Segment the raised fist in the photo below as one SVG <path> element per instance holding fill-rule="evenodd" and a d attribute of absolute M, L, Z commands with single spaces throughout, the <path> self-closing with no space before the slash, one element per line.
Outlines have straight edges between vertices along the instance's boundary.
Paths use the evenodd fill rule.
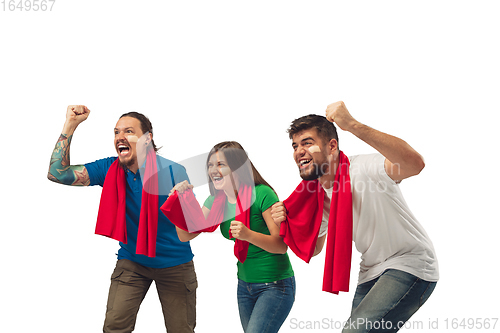
<path fill-rule="evenodd" d="M 77 125 L 84 121 L 89 117 L 90 111 L 86 106 L 82 105 L 71 105 L 67 107 L 66 122 L 70 122 L 76 125 Z"/>
<path fill-rule="evenodd" d="M 341 101 L 330 104 L 325 111 L 327 120 L 334 123 L 341 129 L 345 131 L 349 131 L 352 126 L 357 122 L 350 114 L 345 106 L 344 102 Z"/>

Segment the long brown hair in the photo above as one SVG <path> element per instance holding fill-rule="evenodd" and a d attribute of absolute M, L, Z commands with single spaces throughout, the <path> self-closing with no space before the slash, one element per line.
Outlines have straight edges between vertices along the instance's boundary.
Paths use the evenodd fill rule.
<path fill-rule="evenodd" d="M 275 192 L 273 188 L 269 185 L 256 169 L 242 146 L 237 141 L 225 141 L 215 145 L 211 150 L 208 155 L 206 164 L 209 188 L 211 195 L 215 196 L 216 191 L 210 176 L 208 174 L 208 164 L 211 156 L 215 153 L 219 151 L 223 152 L 226 158 L 229 168 L 238 175 L 240 182 L 250 185 L 265 185 L 271 188 Z M 247 160 L 248 160 L 251 170 L 249 170 Z M 234 192 L 238 192 L 236 188 Z"/>

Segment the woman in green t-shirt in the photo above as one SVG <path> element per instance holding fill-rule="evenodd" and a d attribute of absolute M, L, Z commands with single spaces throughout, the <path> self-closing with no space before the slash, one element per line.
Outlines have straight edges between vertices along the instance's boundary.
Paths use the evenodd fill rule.
<path fill-rule="evenodd" d="M 242 146 L 238 142 L 231 141 L 220 143 L 214 146 L 207 157 L 207 172 L 211 196 L 206 199 L 202 208 L 205 219 L 209 215 L 215 197 L 222 190 L 226 195 L 223 221 L 220 225 L 220 231 L 225 238 L 230 239 L 229 230 L 234 239 L 249 242 L 245 262 L 238 261 L 238 287 L 237 294 L 240 317 L 244 332 L 249 333 L 277 332 L 290 312 L 295 298 L 295 282 L 294 273 L 287 254 L 287 246 L 279 235 L 279 229 L 271 217 L 271 206 L 279 200 L 275 192 L 263 178 L 252 164 Z M 250 209 L 249 228 L 243 222 L 235 220 L 236 205 L 238 196 L 238 190 L 242 184 L 250 185 L 252 190 L 252 197 Z M 196 237 L 200 233 L 190 233 L 177 227 L 179 238 L 183 241 L 188 241 Z M 192 186 L 185 182 L 175 186 L 179 193 Z"/>

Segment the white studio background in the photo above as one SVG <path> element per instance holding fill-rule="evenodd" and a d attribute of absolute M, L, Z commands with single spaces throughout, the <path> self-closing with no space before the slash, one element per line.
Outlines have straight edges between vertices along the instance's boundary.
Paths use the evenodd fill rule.
<path fill-rule="evenodd" d="M 422 173 L 401 183 L 406 200 L 433 240 L 440 263 L 441 280 L 427 304 L 410 320 L 418 327 L 404 332 L 430 331 L 429 323 L 438 321 L 440 331 L 451 330 L 452 319 L 498 318 L 498 292 L 493 286 L 498 240 L 498 156 L 496 149 L 500 83 L 498 2 L 494 1 L 106 1 L 57 0 L 50 11 L 9 10 L 7 0 L 0 9 L 0 105 L 4 143 L 1 168 L 4 179 L 2 206 L 1 285 L 4 308 L 0 330 L 7 332 L 35 332 L 45 328 L 53 332 L 100 332 L 103 322 L 110 276 L 116 262 L 117 241 L 93 234 L 101 188 L 73 188 L 51 183 L 46 177 L 50 156 L 64 123 L 66 108 L 69 104 L 87 104 L 91 117 L 76 130 L 71 149 L 71 164 L 81 164 L 114 155 L 113 129 L 120 114 L 134 110 L 150 116 L 162 157 L 178 161 L 206 152 L 216 143 L 227 140 L 240 141 L 256 166 L 284 200 L 300 181 L 286 130 L 291 120 L 309 113 L 323 114 L 328 104 L 343 99 L 354 118 L 373 127 L 404 139 L 427 159 Z M 192 243 L 198 277 L 197 332 L 241 332 L 236 301 L 236 260 L 232 254 L 232 245 L 216 233 L 197 238 Z M 357 279 L 359 254 L 354 250 L 350 292 L 335 296 L 321 291 L 324 253 L 306 265 L 290 252 L 297 280 L 297 300 L 281 331 L 337 332 L 332 322 L 347 320 Z M 140 310 L 135 332 L 165 332 L 160 304 L 153 285 Z M 374 151 L 349 133 L 340 133 L 340 147 L 348 155 Z M 311 322 L 322 322 L 322 327 L 306 328 Z"/>

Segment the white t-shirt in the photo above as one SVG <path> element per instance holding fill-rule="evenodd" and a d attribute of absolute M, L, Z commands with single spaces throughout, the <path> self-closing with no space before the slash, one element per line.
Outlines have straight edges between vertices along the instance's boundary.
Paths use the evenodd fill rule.
<path fill-rule="evenodd" d="M 387 269 L 397 269 L 414 275 L 424 280 L 434 282 L 439 279 L 438 263 L 433 245 L 427 234 L 410 210 L 403 197 L 398 184 L 387 175 L 384 165 L 385 157 L 380 154 L 349 156 L 351 185 L 353 197 L 353 240 L 357 249 L 361 254 L 361 260 L 358 284 L 362 284 L 379 276 Z M 330 200 L 332 193 L 332 189 L 325 189 L 325 199 L 322 223 L 319 236 L 326 234 L 329 214 Z"/>

